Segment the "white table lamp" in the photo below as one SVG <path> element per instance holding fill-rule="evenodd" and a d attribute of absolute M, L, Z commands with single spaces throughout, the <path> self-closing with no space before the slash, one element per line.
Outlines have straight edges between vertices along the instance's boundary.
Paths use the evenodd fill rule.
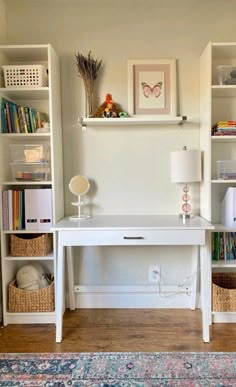
<path fill-rule="evenodd" d="M 190 188 L 189 189 L 188 183 L 193 182 L 197 182 L 201 181 L 201 150 L 187 150 L 186 146 L 180 151 L 175 151 L 171 152 L 171 181 L 177 183 L 184 183 L 182 201 L 183 201 L 182 205 L 182 209 L 183 213 L 180 214 L 181 217 L 186 218 L 191 218 L 191 211 L 190 196 L 189 192 Z"/>

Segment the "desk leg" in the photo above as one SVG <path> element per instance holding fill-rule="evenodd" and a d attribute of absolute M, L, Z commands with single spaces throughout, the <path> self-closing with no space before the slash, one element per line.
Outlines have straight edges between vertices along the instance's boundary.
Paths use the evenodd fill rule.
<path fill-rule="evenodd" d="M 199 247 L 197 246 L 193 246 L 192 259 L 192 277 L 191 296 L 191 303 L 190 308 L 191 310 L 195 310 L 196 308 L 197 292 L 198 278 L 199 278 L 198 271 L 198 265 L 199 251 Z"/>
<path fill-rule="evenodd" d="M 62 341 L 62 328 L 63 324 L 64 302 L 64 251 L 64 247 L 60 245 L 58 247 L 58 252 L 57 273 L 57 281 L 56 302 L 56 342 L 59 343 Z"/>
<path fill-rule="evenodd" d="M 205 342 L 209 342 L 210 340 L 210 334 L 209 330 L 210 320 L 211 298 L 211 264 L 210 255 L 208 254 L 208 250 L 207 245 L 201 247 L 201 255 L 200 253 L 201 259 L 201 299 L 202 317 L 202 321 L 203 341 Z"/>
<path fill-rule="evenodd" d="M 69 296 L 70 310 L 75 310 L 75 301 L 74 282 L 74 270 L 73 259 L 72 246 L 68 246 L 67 249 L 67 270 L 68 286 Z"/>

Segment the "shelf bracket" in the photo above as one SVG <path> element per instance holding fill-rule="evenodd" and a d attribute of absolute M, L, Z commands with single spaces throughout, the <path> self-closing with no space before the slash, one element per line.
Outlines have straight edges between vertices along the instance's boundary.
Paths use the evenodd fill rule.
<path fill-rule="evenodd" d="M 187 116 L 182 116 L 182 121 L 178 124 L 181 130 L 183 127 L 183 125 L 186 120 L 187 122 Z"/>
<path fill-rule="evenodd" d="M 81 125 L 82 131 L 87 131 L 87 125 L 84 123 L 83 118 L 82 116 L 79 121 L 79 122 Z"/>

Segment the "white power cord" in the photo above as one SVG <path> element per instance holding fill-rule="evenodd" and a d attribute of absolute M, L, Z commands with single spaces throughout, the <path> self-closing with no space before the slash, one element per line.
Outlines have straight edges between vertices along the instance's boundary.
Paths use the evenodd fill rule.
<path fill-rule="evenodd" d="M 172 297 L 179 294 L 179 292 L 175 292 L 168 294 L 164 294 L 162 291 L 161 286 L 162 276 L 161 278 L 161 273 L 159 273 L 160 275 L 160 280 L 157 285 L 158 290 L 158 294 L 159 294 L 161 298 L 165 298 Z M 178 287 L 179 288 L 183 288 L 185 285 L 186 281 L 187 281 L 193 278 L 200 270 L 200 268 L 191 275 L 186 277 L 183 281 L 179 282 Z M 188 296 L 191 296 L 191 290 L 190 292 L 186 291 L 187 292 L 183 292 Z"/>

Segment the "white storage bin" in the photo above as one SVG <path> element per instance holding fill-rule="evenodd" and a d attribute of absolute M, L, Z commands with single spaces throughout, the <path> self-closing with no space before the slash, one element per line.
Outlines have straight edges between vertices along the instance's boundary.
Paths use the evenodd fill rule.
<path fill-rule="evenodd" d="M 17 162 L 19 163 L 10 163 L 12 172 L 12 176 L 13 180 L 22 181 L 46 181 L 50 180 L 50 165 L 48 162 L 28 163 L 21 163 Z"/>
<path fill-rule="evenodd" d="M 236 160 L 220 160 L 216 162 L 217 166 L 217 179 L 224 180 L 236 180 Z"/>
<path fill-rule="evenodd" d="M 2 66 L 4 73 L 4 80 L 6 88 L 29 87 L 46 87 L 48 83 L 47 82 L 47 72 L 45 66 L 41 65 L 8 65 Z"/>
<path fill-rule="evenodd" d="M 14 163 L 36 163 L 49 162 L 50 158 L 50 153 L 49 144 L 44 143 L 46 144 L 10 144 L 9 146 L 10 150 L 11 162 Z"/>
<path fill-rule="evenodd" d="M 236 67 L 232 66 L 226 66 L 221 65 L 223 66 L 217 66 L 216 71 L 217 69 L 217 77 L 219 85 L 236 85 Z"/>

